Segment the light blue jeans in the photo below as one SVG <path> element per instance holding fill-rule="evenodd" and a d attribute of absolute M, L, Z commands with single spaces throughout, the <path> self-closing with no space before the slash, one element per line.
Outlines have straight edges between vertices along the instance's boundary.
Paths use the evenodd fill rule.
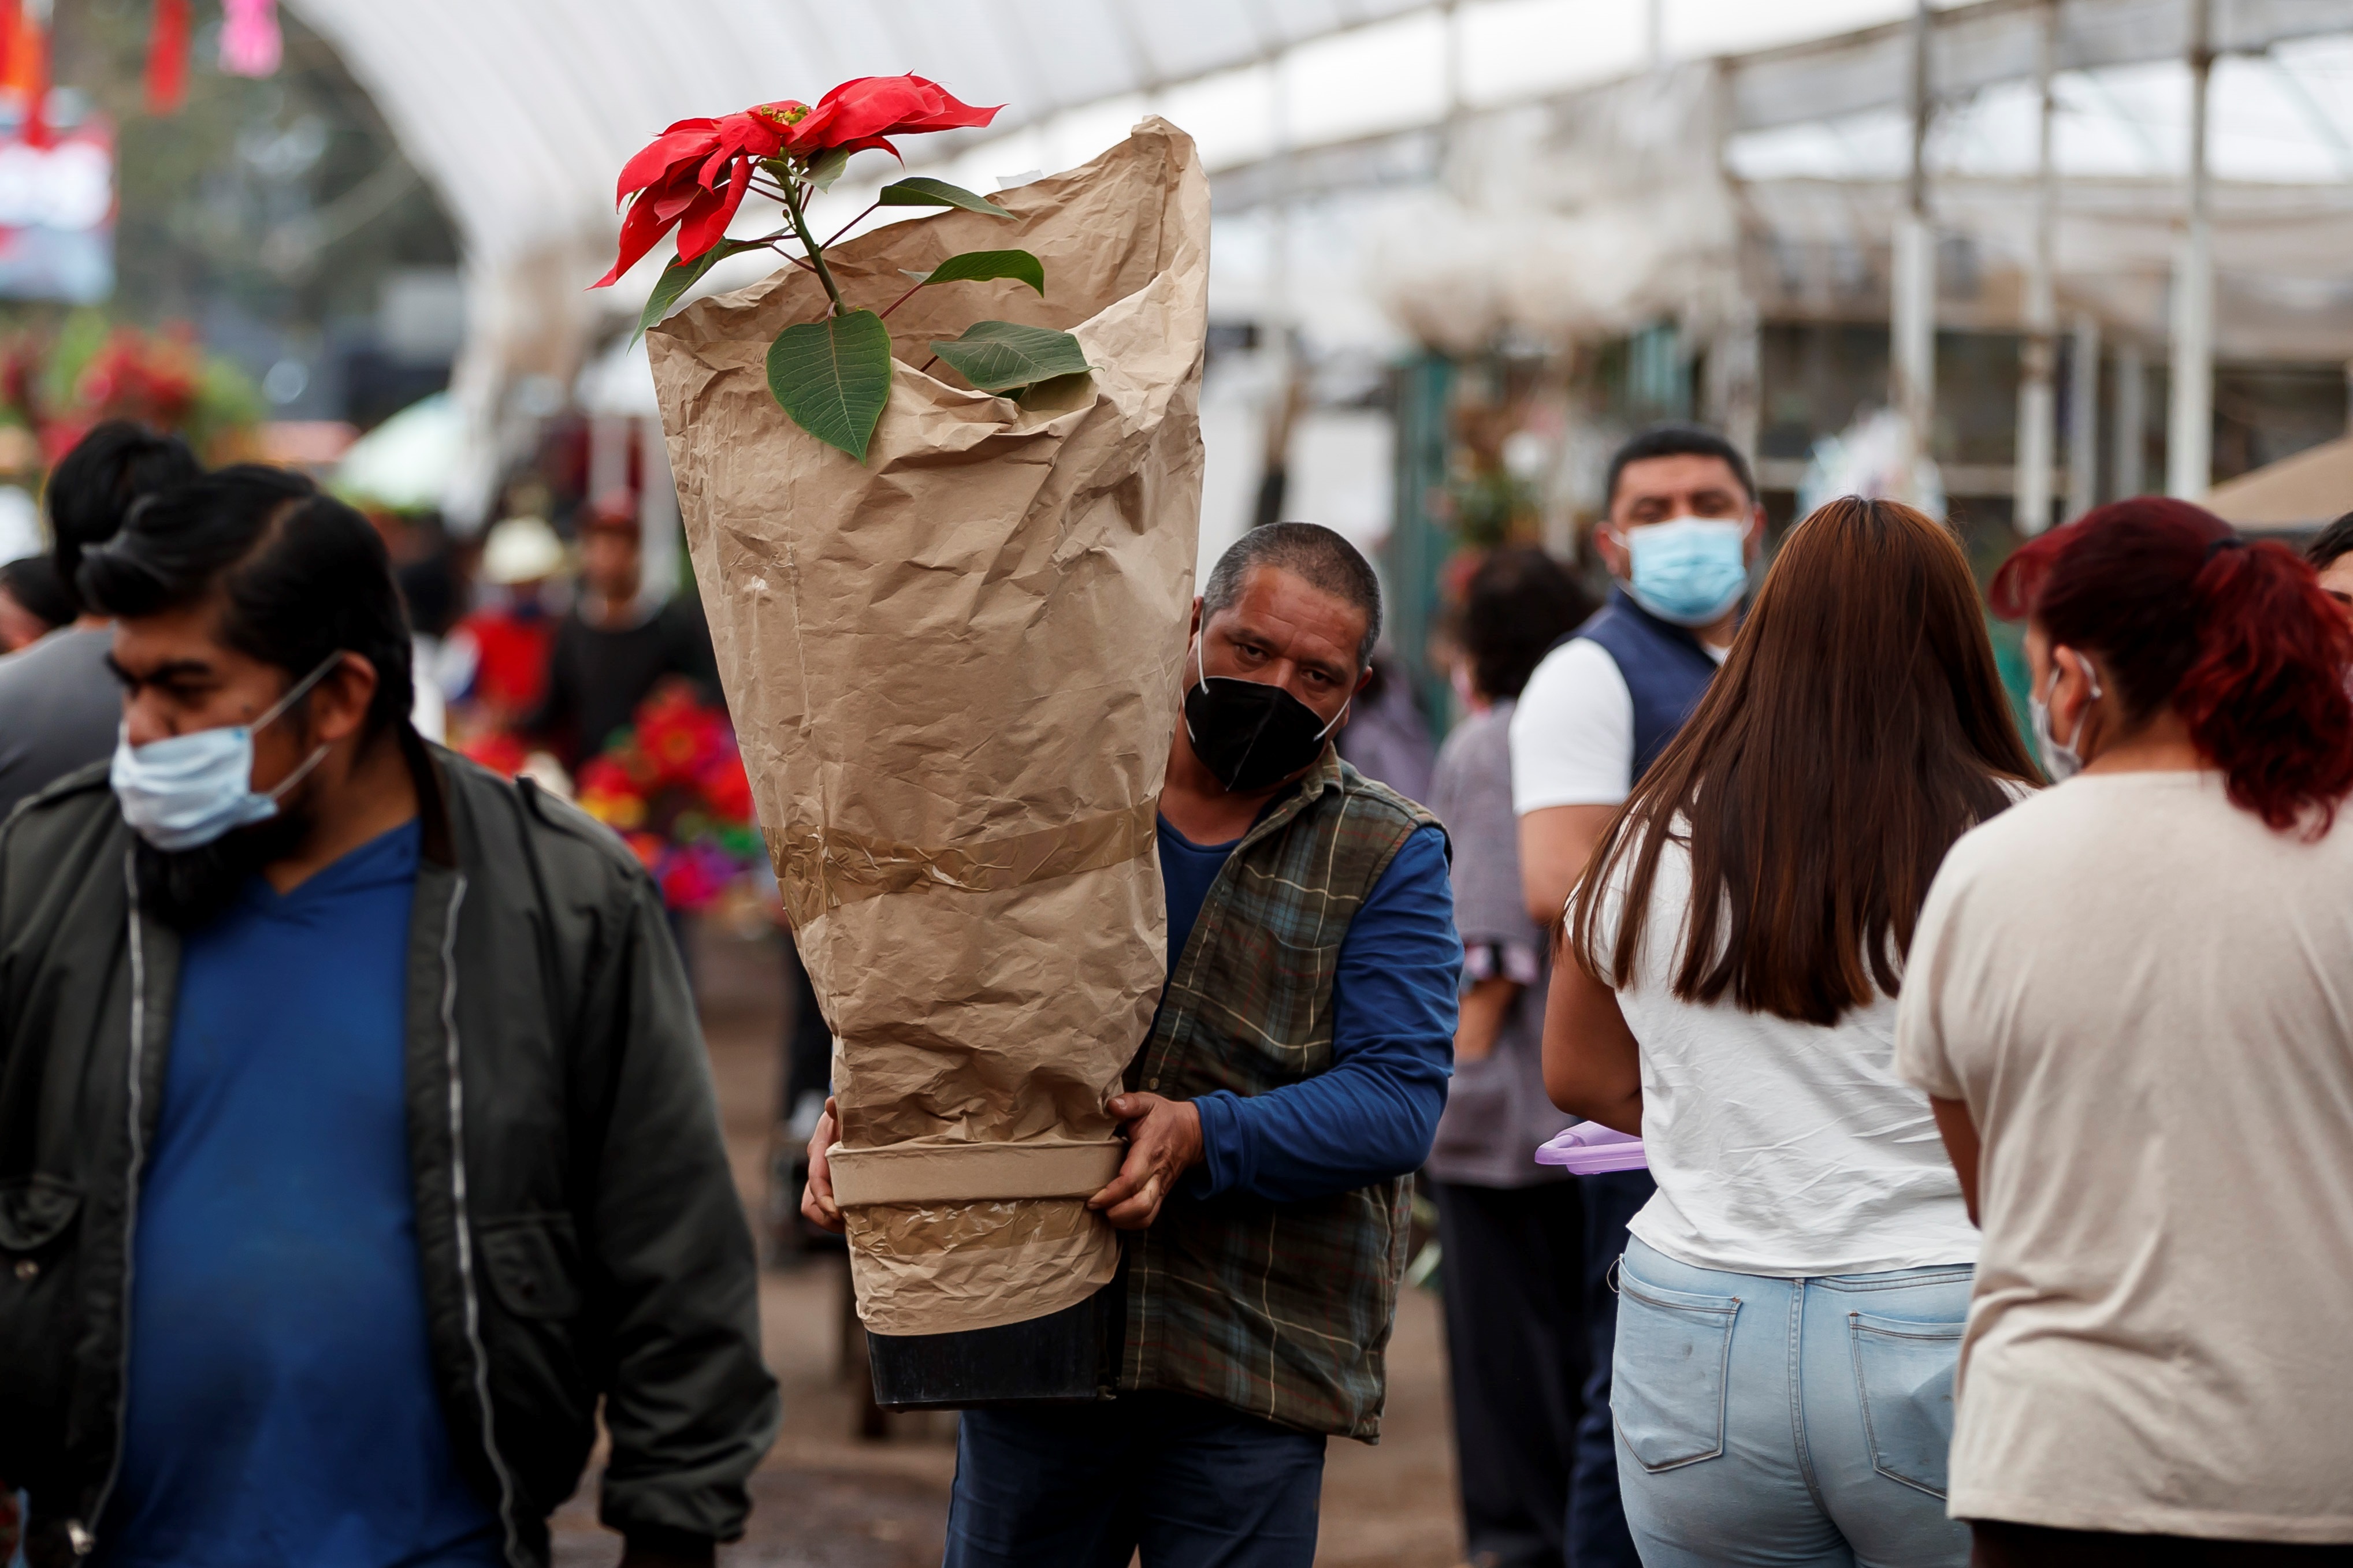
<path fill-rule="evenodd" d="M 1645 1568 L 1692 1568 L 1720 1564 L 1857 1568 L 1964 1568 L 1971 1547 L 1967 1526 L 1946 1517 L 1945 1496 L 1955 1368 L 1973 1279 L 1968 1266 L 1793 1279 L 1694 1268 L 1631 1239 L 1620 1265 L 1612 1405 L 1624 1510 Z"/>

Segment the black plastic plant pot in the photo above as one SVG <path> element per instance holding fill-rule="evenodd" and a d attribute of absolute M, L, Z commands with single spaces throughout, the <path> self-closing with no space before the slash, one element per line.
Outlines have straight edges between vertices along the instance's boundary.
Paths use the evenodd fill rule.
<path fill-rule="evenodd" d="M 905 1411 L 1027 1403 L 1064 1403 L 1092 1401 L 1111 1396 L 1119 1342 L 1118 1311 L 1124 1294 L 1117 1279 L 1082 1302 L 1035 1320 L 991 1328 L 923 1335 L 867 1334 L 876 1405 L 886 1410 Z"/>

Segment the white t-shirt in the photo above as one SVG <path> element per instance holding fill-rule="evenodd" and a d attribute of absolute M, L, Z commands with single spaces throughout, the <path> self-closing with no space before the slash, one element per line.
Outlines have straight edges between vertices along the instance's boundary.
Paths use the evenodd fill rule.
<path fill-rule="evenodd" d="M 1599 644 L 1579 637 L 1553 650 L 1535 668 L 1519 699 L 1510 730 L 1514 813 L 1521 815 L 1551 806 L 1620 804 L 1631 790 L 1635 752 L 1633 704 L 1629 687 L 1612 655 Z M 1720 666 L 1730 650 L 1701 644 Z"/>
<path fill-rule="evenodd" d="M 2353 813 L 2311 845 L 2229 804 L 2218 773 L 2086 775 L 2043 793 L 1961 838 L 1939 868 L 1913 947 L 1899 1013 L 1899 1068 L 1931 1094 L 1966 1101 L 1980 1135 L 1984 1243 L 1961 1359 L 1949 1492 L 1952 1513 L 2063 1528 L 2283 1542 L 2353 1542 Z"/>
<path fill-rule="evenodd" d="M 1628 1228 L 1666 1256 L 1697 1267 L 1781 1278 L 1862 1273 L 1973 1262 L 1978 1243 L 1924 1094 L 1897 1077 L 1894 1061 L 1894 1001 L 1882 996 L 1829 1028 L 1741 1009 L 1728 998 L 1704 1006 L 1672 994 L 1692 894 L 1690 851 L 1672 838 L 1662 853 L 1632 978 L 1617 1000 L 1641 1050 L 1643 1144 L 1658 1191 Z M 1632 856 L 1620 861 L 1595 924 L 1605 954 L 1615 941 Z"/>

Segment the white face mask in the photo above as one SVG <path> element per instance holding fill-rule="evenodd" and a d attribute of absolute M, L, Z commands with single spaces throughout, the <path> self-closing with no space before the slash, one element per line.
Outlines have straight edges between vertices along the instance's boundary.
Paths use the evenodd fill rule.
<path fill-rule="evenodd" d="M 2090 688 L 2090 698 L 2077 721 L 2074 733 L 2064 744 L 2056 740 L 2052 730 L 2049 702 L 2041 695 L 2031 693 L 2029 702 L 2031 727 L 2047 771 L 2055 784 L 2079 774 L 2085 763 L 2076 747 L 2088 719 L 2089 701 L 2100 700 L 2105 695 L 2088 661 L 2080 661 Z M 2051 687 L 2054 690 L 2060 674 L 2054 650 Z"/>
<path fill-rule="evenodd" d="M 272 790 L 263 794 L 251 788 L 254 733 L 274 721 L 343 658 L 338 651 L 308 674 L 255 723 L 201 730 L 135 746 L 128 741 L 127 721 L 121 729 L 109 778 L 128 824 L 156 849 L 173 852 L 202 847 L 236 829 L 268 819 L 279 812 L 279 800 L 317 765 L 330 749 L 323 743 Z"/>

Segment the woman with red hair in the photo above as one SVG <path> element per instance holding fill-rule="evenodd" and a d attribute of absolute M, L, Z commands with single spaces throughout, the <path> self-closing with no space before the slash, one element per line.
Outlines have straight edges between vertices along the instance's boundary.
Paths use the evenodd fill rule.
<path fill-rule="evenodd" d="M 1910 952 L 1897 1022 L 1897 1068 L 1927 1093 L 1983 1239 L 1962 1358 L 1949 1472 L 1951 1513 L 1972 1522 L 1978 1565 L 2344 1563 L 2353 1536 L 2353 1372 L 2341 1335 L 2353 1274 L 2353 833 L 2337 821 L 2353 778 L 2352 632 L 2307 565 L 2281 546 L 2247 541 L 2188 502 L 2144 498 L 2106 506 L 2021 548 L 1993 581 L 1996 613 L 2026 620 L 2035 731 L 2055 787 L 1968 833 L 1942 862 Z"/>

